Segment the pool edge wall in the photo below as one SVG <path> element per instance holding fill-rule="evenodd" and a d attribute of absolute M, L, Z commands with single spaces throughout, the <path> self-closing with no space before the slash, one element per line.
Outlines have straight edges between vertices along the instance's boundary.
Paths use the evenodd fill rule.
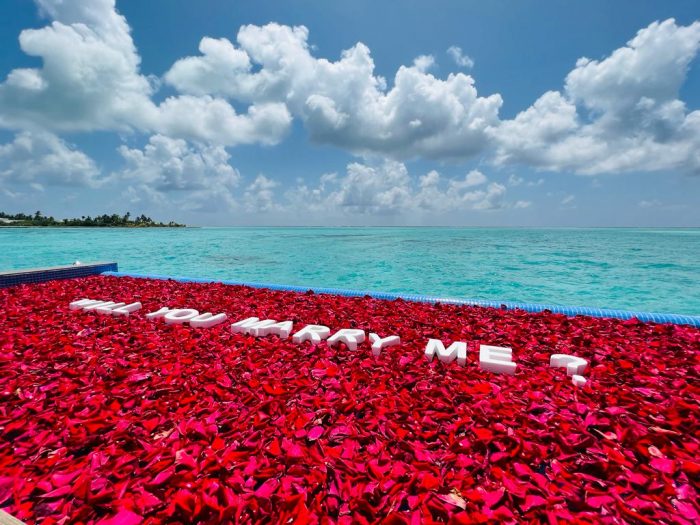
<path fill-rule="evenodd" d="M 99 275 L 106 272 L 118 272 L 118 266 L 116 262 L 98 262 L 94 263 L 79 264 L 41 268 L 21 269 L 5 271 L 0 272 L 0 288 L 8 287 L 23 284 L 31 284 L 44 282 L 61 279 L 66 279 Z"/>

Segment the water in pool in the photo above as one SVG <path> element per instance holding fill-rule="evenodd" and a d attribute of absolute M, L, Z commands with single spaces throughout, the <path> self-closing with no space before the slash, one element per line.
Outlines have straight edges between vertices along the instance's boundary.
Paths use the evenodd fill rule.
<path fill-rule="evenodd" d="M 168 229 L 32 228 L 0 228 L 0 270 L 103 260 L 118 261 L 120 271 L 322 287 L 331 287 L 426 294 L 460 298 L 531 302 L 690 314 L 700 314 L 700 229 L 510 229 L 488 228 L 194 228 Z"/>

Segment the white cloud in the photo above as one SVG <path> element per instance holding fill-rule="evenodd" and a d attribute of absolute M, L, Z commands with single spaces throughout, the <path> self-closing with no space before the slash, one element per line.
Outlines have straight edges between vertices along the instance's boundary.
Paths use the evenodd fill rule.
<path fill-rule="evenodd" d="M 511 174 L 508 179 L 508 185 L 514 187 L 519 186 L 524 182 L 524 178 L 521 177 L 514 174 Z"/>
<path fill-rule="evenodd" d="M 292 119 L 283 103 L 264 104 L 260 107 L 251 106 L 246 114 L 238 114 L 227 101 L 208 97 L 170 97 L 161 105 L 155 104 L 151 98 L 159 82 L 140 73 L 140 58 L 134 45 L 126 19 L 115 10 L 114 0 L 37 0 L 42 12 L 51 18 L 51 24 L 41 28 L 23 30 L 19 38 L 21 48 L 26 54 L 41 58 L 43 66 L 39 68 L 14 69 L 0 86 L 0 127 L 15 129 L 39 128 L 56 131 L 82 131 L 105 130 L 155 132 L 231 145 L 257 142 L 270 143 L 279 142 L 288 129 Z"/>
<path fill-rule="evenodd" d="M 563 92 L 551 91 L 544 94 L 531 107 L 491 130 L 497 145 L 496 163 L 519 162 L 554 171 L 573 171 L 583 174 L 595 174 L 631 171 L 654 171 L 675 169 L 692 172 L 700 172 L 700 111 L 688 112 L 683 102 L 677 98 L 690 64 L 700 48 L 700 22 L 680 27 L 671 19 L 663 22 L 655 22 L 643 29 L 624 47 L 617 49 L 608 57 L 600 61 L 581 58 L 567 77 Z"/>
<path fill-rule="evenodd" d="M 464 54 L 461 48 L 457 46 L 452 46 L 447 49 L 448 55 L 452 58 L 457 66 L 469 69 L 474 66 L 474 62 L 472 58 Z"/>
<path fill-rule="evenodd" d="M 0 182 L 4 185 L 27 185 L 38 191 L 43 191 L 44 185 L 77 186 L 97 186 L 101 183 L 99 169 L 91 158 L 51 133 L 26 131 L 17 134 L 12 142 L 0 145 Z"/>
<path fill-rule="evenodd" d="M 323 176 L 318 187 L 312 188 L 302 184 L 287 193 L 287 197 L 291 203 L 298 202 L 313 211 L 327 211 L 340 210 L 347 214 L 392 214 L 421 212 L 430 213 L 442 213 L 472 210 L 493 210 L 512 206 L 504 200 L 507 188 L 502 184 L 490 181 L 479 171 L 473 170 L 460 179 L 443 179 L 437 171 L 433 170 L 417 178 L 410 176 L 405 165 L 395 160 L 372 165 L 357 163 L 348 164 L 345 176 L 340 177 L 335 174 Z M 484 186 L 479 189 L 472 189 L 476 186 Z"/>
<path fill-rule="evenodd" d="M 360 212 L 368 211 L 376 213 L 390 213 L 404 210 L 412 206 L 412 196 L 410 188 L 411 180 L 404 164 L 396 162 L 384 162 L 381 166 L 374 167 L 358 163 L 348 164 L 346 177 L 339 181 L 340 189 L 332 195 L 332 200 L 345 209 Z"/>
<path fill-rule="evenodd" d="M 572 204 L 575 199 L 575 196 L 570 194 L 571 195 L 566 195 L 561 201 L 561 205 L 564 206 L 566 206 Z"/>
<path fill-rule="evenodd" d="M 279 183 L 261 174 L 259 174 L 251 184 L 247 186 L 243 197 L 244 199 L 246 210 L 256 212 L 261 211 L 263 212 L 282 208 L 278 200 L 278 195 L 275 189 L 279 186 Z"/>
<path fill-rule="evenodd" d="M 123 170 L 112 174 L 112 179 L 127 186 L 124 194 L 133 202 L 146 201 L 161 205 L 171 202 L 199 211 L 213 211 L 232 208 L 236 204 L 235 191 L 240 181 L 240 174 L 229 164 L 230 156 L 222 146 L 190 144 L 184 140 L 158 135 L 151 136 L 148 143 L 141 149 L 122 146 L 119 151 L 126 164 Z"/>
<path fill-rule="evenodd" d="M 425 73 L 435 65 L 435 58 L 431 55 L 420 55 L 414 59 L 413 66 L 419 71 Z"/>
<path fill-rule="evenodd" d="M 444 179 L 436 170 L 414 178 L 399 160 L 415 157 L 449 160 L 481 155 L 492 158 L 495 164 L 520 163 L 540 169 L 588 174 L 665 170 L 700 172 L 700 111 L 690 111 L 678 97 L 689 66 L 700 48 L 700 21 L 683 27 L 670 20 L 651 24 L 603 60 L 579 59 L 559 91 L 548 91 L 512 120 L 500 120 L 501 95 L 479 96 L 472 77 L 459 71 L 441 79 L 430 73 L 435 62 L 431 55 L 419 55 L 411 65 L 400 67 L 389 81 L 378 75 L 369 49 L 361 42 L 344 51 L 337 60 L 315 56 L 307 28 L 274 24 L 241 26 L 235 44 L 226 39 L 202 38 L 197 56 L 178 59 L 162 79 L 178 92 L 159 103 L 153 102 L 161 80 L 141 73 L 141 61 L 125 18 L 117 12 L 114 0 L 35 0 L 51 22 L 44 27 L 22 31 L 19 44 L 25 53 L 42 60 L 41 67 L 13 69 L 0 85 L 0 127 L 18 132 L 13 142 L 0 146 L 0 180 L 21 183 L 38 191 L 53 184 L 98 185 L 102 180 L 94 161 L 58 137 L 56 133 L 101 130 L 141 133 L 151 137 L 143 148 L 119 148 L 127 166 L 111 178 L 127 183 L 127 197 L 165 204 L 190 202 L 199 209 L 284 209 L 277 183 L 262 175 L 243 187 L 224 147 L 249 143 L 276 144 L 288 133 L 293 118 L 299 118 L 313 141 L 329 144 L 368 158 L 348 165 L 345 175 L 326 174 L 313 189 L 302 184 L 291 193 L 305 194 L 308 206 L 354 213 L 396 213 L 414 210 L 479 210 L 530 206 L 529 201 L 506 202 L 506 186 L 475 170 L 458 179 Z M 474 62 L 455 45 L 447 51 L 459 67 L 470 68 Z M 522 177 L 512 175 L 507 185 L 523 185 Z M 541 180 L 524 182 L 528 186 L 542 185 Z"/>
<path fill-rule="evenodd" d="M 200 140 L 223 145 L 232 145 L 258 143 L 271 145 L 278 143 L 287 131 L 291 122 L 291 117 L 283 104 L 262 104 L 250 106 L 247 115 L 237 114 L 234 108 L 224 100 L 207 96 L 186 96 L 168 97 L 159 107 L 159 117 L 153 129 L 167 135 L 194 140 Z"/>
<path fill-rule="evenodd" d="M 374 74 L 374 62 L 367 47 L 360 43 L 345 51 L 337 62 L 312 56 L 306 27 L 290 27 L 272 23 L 261 27 L 249 25 L 241 27 L 237 37 L 237 46 L 226 40 L 203 39 L 200 44 L 200 56 L 181 59 L 165 74 L 165 81 L 184 93 L 227 97 L 235 100 L 256 103 L 285 103 L 293 115 L 301 119 L 313 140 L 334 145 L 359 154 L 373 153 L 398 157 L 422 156 L 440 158 L 467 157 L 483 150 L 487 142 L 486 127 L 498 124 L 498 112 L 502 102 L 500 95 L 479 97 L 471 77 L 462 73 L 451 74 L 443 81 L 426 72 L 435 60 L 430 56 L 419 56 L 412 66 L 399 67 L 390 90 L 385 79 Z"/>
<path fill-rule="evenodd" d="M 500 121 L 498 114 L 502 102 L 500 95 L 478 96 L 472 77 L 459 72 L 441 80 L 427 72 L 434 63 L 433 56 L 423 55 L 416 58 L 412 66 L 402 66 L 395 74 L 392 86 L 374 73 L 374 64 L 368 48 L 362 42 L 343 52 L 338 61 L 312 56 L 306 28 L 273 24 L 241 27 L 235 45 L 227 40 L 202 39 L 199 56 L 178 60 L 164 78 L 185 94 L 220 96 L 251 103 L 283 103 L 302 120 L 313 140 L 334 145 L 358 154 L 375 154 L 397 158 L 422 157 L 442 159 L 465 158 L 480 154 L 492 155 L 497 164 L 517 162 L 543 169 L 591 174 L 636 170 L 700 169 L 700 112 L 688 112 L 676 96 L 700 44 L 700 21 L 685 27 L 669 20 L 644 28 L 629 43 L 601 61 L 581 58 L 566 79 L 564 91 L 549 91 L 513 120 Z M 463 68 L 471 61 L 454 45 L 447 52 Z"/>
<path fill-rule="evenodd" d="M 653 199 L 651 200 L 642 200 L 638 202 L 638 206 L 642 208 L 658 208 L 662 206 L 662 203 L 657 199 Z"/>
<path fill-rule="evenodd" d="M 650 200 L 642 200 L 638 202 L 638 207 L 646 209 L 651 209 L 662 210 L 666 212 L 670 211 L 674 212 L 678 212 L 687 210 L 688 205 L 684 203 L 667 203 L 663 202 L 658 199 L 652 199 Z"/>
<path fill-rule="evenodd" d="M 478 186 L 487 182 L 487 177 L 483 173 L 478 170 L 471 170 L 466 176 L 463 182 L 464 187 Z"/>

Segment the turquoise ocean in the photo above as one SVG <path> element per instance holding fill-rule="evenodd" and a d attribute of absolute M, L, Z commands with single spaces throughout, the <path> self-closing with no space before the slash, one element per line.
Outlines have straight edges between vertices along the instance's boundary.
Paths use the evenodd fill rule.
<path fill-rule="evenodd" d="M 458 298 L 529 302 L 699 315 L 700 311 L 700 229 L 520 229 L 482 228 L 193 228 L 171 229 L 31 228 L 0 228 L 0 270 L 71 264 L 75 261 L 117 261 L 120 271 L 294 285 L 412 293 Z"/>

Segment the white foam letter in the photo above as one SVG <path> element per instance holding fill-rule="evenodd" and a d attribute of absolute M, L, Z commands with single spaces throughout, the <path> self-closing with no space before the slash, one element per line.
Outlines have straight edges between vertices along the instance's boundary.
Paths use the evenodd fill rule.
<path fill-rule="evenodd" d="M 293 342 L 297 344 L 309 340 L 313 344 L 317 344 L 328 337 L 330 334 L 330 330 L 328 327 L 321 325 L 307 325 L 293 335 Z"/>
<path fill-rule="evenodd" d="M 103 301 L 87 299 L 82 299 L 80 300 L 74 301 L 69 304 L 70 310 L 78 310 L 82 309 L 87 306 L 98 304 L 103 302 Z"/>
<path fill-rule="evenodd" d="M 399 345 L 400 344 L 400 340 L 399 336 L 390 336 L 385 338 L 381 338 L 375 333 L 370 333 L 369 336 L 370 341 L 373 345 L 371 346 L 373 355 L 378 356 L 380 355 L 383 348 Z"/>
<path fill-rule="evenodd" d="M 167 313 L 164 318 L 166 324 L 182 324 L 198 316 L 199 314 L 198 310 L 185 308 L 183 309 L 175 309 Z"/>
<path fill-rule="evenodd" d="M 114 309 L 111 313 L 114 315 L 122 315 L 129 316 L 129 314 L 142 308 L 142 304 L 140 302 L 136 302 L 119 308 Z"/>
<path fill-rule="evenodd" d="M 95 309 L 96 312 L 102 314 L 111 314 L 114 308 L 120 308 L 126 305 L 127 304 L 122 302 L 120 303 L 115 303 L 110 305 L 106 305 L 100 306 L 96 308 Z"/>
<path fill-rule="evenodd" d="M 232 324 L 231 327 L 231 331 L 234 333 L 246 333 L 250 327 L 254 326 L 260 319 L 257 317 L 250 317 Z"/>
<path fill-rule="evenodd" d="M 576 375 L 582 375 L 587 367 L 587 361 L 581 358 L 565 354 L 553 354 L 550 358 L 550 367 L 565 367 L 567 370 L 567 375 L 571 376 Z"/>
<path fill-rule="evenodd" d="M 287 339 L 289 336 L 293 328 L 293 321 L 284 321 L 265 327 L 266 335 L 272 334 L 276 335 L 282 339 Z"/>
<path fill-rule="evenodd" d="M 456 359 L 458 364 L 461 366 L 465 366 L 467 357 L 467 347 L 466 342 L 453 342 L 446 350 L 442 341 L 438 339 L 429 339 L 424 352 L 427 359 L 431 361 L 436 353 L 440 361 L 450 363 Z"/>
<path fill-rule="evenodd" d="M 512 349 L 507 347 L 500 347 L 485 345 L 480 345 L 479 363 L 481 368 L 492 372 L 512 375 L 515 374 L 517 365 L 511 361 L 512 355 Z"/>
<path fill-rule="evenodd" d="M 83 307 L 84 312 L 85 311 L 95 310 L 98 308 L 108 307 L 117 305 L 118 304 L 112 301 L 99 301 L 97 302 Z"/>
<path fill-rule="evenodd" d="M 270 328 L 278 322 L 273 319 L 265 319 L 267 320 L 262 320 L 256 323 L 251 327 L 246 330 L 250 334 L 257 337 L 263 337 L 267 336 L 270 332 Z"/>
<path fill-rule="evenodd" d="M 190 319 L 189 323 L 191 327 L 209 328 L 217 325 L 225 321 L 227 317 L 226 313 L 221 313 L 213 316 L 210 312 L 207 312 Z"/>
<path fill-rule="evenodd" d="M 257 337 L 263 337 L 268 335 L 271 333 L 276 333 L 274 327 L 278 324 L 276 320 L 270 319 L 260 320 L 256 317 L 251 317 L 237 322 L 231 325 L 231 329 L 233 333 L 247 333 Z"/>
<path fill-rule="evenodd" d="M 333 336 L 328 339 L 328 345 L 331 347 L 335 346 L 339 341 L 345 343 L 349 350 L 353 351 L 357 350 L 357 345 L 365 341 L 365 333 L 363 330 L 355 329 L 339 329 Z"/>
<path fill-rule="evenodd" d="M 585 385 L 586 384 L 586 380 L 583 376 L 575 374 L 573 375 L 572 376 L 572 382 L 576 387 L 580 387 Z"/>
<path fill-rule="evenodd" d="M 165 316 L 168 312 L 172 311 L 167 307 L 162 307 L 157 311 L 146 314 L 146 318 L 151 319 L 156 319 Z"/>

